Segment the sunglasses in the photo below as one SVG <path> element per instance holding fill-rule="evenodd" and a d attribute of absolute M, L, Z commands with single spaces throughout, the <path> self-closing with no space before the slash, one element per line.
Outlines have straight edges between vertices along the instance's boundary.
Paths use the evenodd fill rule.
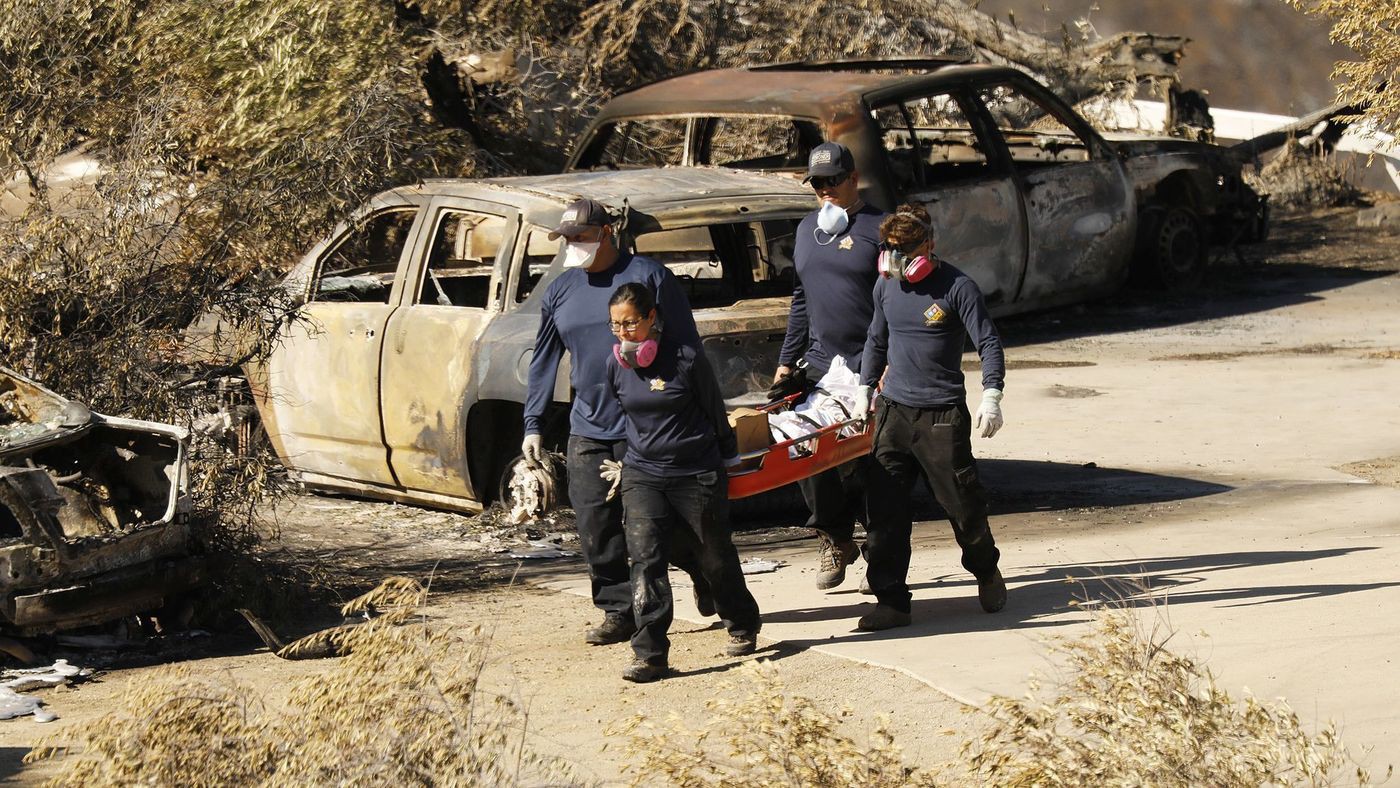
<path fill-rule="evenodd" d="M 813 189 L 818 190 L 836 187 L 844 183 L 850 178 L 850 173 L 834 176 L 814 176 L 809 179 L 809 183 Z"/>
<path fill-rule="evenodd" d="M 886 241 L 880 243 L 879 248 L 884 251 L 889 251 L 905 257 L 910 256 L 929 239 L 923 238 L 903 244 L 896 244 Z"/>

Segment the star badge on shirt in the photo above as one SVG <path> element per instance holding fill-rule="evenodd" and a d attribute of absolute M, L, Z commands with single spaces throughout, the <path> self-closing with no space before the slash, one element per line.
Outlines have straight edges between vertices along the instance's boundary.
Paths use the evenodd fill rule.
<path fill-rule="evenodd" d="M 942 322 L 946 317 L 946 313 L 936 302 L 924 311 L 925 325 L 929 327 Z"/>
<path fill-rule="evenodd" d="M 839 241 L 838 247 L 842 250 L 852 250 L 854 243 L 852 236 L 848 236 Z"/>
<path fill-rule="evenodd" d="M 662 378 L 655 378 L 650 381 L 650 391 L 664 391 L 666 383 Z"/>

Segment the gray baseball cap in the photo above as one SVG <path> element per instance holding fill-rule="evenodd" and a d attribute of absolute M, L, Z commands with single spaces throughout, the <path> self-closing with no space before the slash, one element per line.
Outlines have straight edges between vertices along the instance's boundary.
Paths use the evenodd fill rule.
<path fill-rule="evenodd" d="M 830 177 L 847 175 L 855 169 L 853 157 L 849 149 L 845 146 L 836 142 L 825 142 L 815 147 L 810 153 L 807 174 L 803 181 L 804 183 L 815 177 Z"/>
<path fill-rule="evenodd" d="M 554 240 L 562 236 L 573 236 L 590 227 L 601 227 L 610 224 L 610 216 L 605 206 L 594 200 L 584 198 L 571 203 L 562 213 L 559 224 L 549 234 L 549 239 Z"/>

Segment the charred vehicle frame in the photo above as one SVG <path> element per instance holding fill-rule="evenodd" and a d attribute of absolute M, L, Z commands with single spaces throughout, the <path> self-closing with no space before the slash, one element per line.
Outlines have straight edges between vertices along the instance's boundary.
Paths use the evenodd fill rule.
<path fill-rule="evenodd" d="M 923 203 L 937 227 L 940 253 L 974 276 L 998 315 L 1066 304 L 1111 291 L 1133 273 L 1144 282 L 1167 289 L 1189 289 L 1201 281 L 1209 244 L 1260 241 L 1267 230 L 1267 203 L 1241 179 L 1242 154 L 1217 145 L 1162 136 L 1098 133 L 1080 114 L 1029 75 L 1015 68 L 932 59 L 805 63 L 697 72 L 641 87 L 613 98 L 586 130 L 569 161 L 569 170 L 708 165 L 793 173 L 802 173 L 807 153 L 821 141 L 836 140 L 853 150 L 865 200 L 888 210 L 900 202 Z"/>

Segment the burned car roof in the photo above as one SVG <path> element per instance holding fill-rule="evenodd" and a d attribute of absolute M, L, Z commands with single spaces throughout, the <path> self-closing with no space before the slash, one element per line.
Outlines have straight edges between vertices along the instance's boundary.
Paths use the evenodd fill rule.
<path fill-rule="evenodd" d="M 652 83 L 621 94 L 610 100 L 594 122 L 636 115 L 688 115 L 733 113 L 799 115 L 817 118 L 831 117 L 836 111 L 853 108 L 862 96 L 878 97 L 881 93 L 925 86 L 952 85 L 1020 74 L 1015 69 L 983 64 L 947 64 L 922 74 L 898 73 L 875 73 L 867 71 L 824 71 L 732 68 L 697 72 Z"/>
<path fill-rule="evenodd" d="M 664 213 L 701 205 L 725 204 L 742 213 L 750 203 L 766 200 L 789 201 L 795 204 L 812 204 L 814 200 L 811 190 L 791 177 L 717 167 L 691 167 L 642 170 L 579 172 L 539 176 L 510 177 L 479 180 L 436 180 L 426 182 L 423 188 L 438 194 L 455 193 L 465 196 L 481 196 L 481 186 L 516 194 L 516 202 L 524 207 L 533 199 L 553 205 L 564 204 L 585 196 L 619 210 L 625 203 L 633 209 L 649 213 Z"/>

